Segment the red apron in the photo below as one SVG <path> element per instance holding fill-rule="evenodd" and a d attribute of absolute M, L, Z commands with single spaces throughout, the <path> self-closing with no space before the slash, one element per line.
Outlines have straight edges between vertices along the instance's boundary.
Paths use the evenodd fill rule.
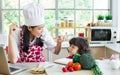
<path fill-rule="evenodd" d="M 22 30 L 20 30 L 20 50 L 19 54 L 20 58 L 18 58 L 18 62 L 45 62 L 46 60 L 46 59 L 43 54 L 42 51 L 43 51 L 43 47 L 41 47 L 37 45 L 33 44 L 29 46 L 28 51 L 29 52 L 23 52 L 23 31 L 23 27 L 21 27 Z"/>

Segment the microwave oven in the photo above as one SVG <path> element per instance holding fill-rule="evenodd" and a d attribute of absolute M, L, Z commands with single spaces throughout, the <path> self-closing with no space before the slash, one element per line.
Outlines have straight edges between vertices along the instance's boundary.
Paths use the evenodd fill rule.
<path fill-rule="evenodd" d="M 90 36 L 90 43 L 93 44 L 104 44 L 115 43 L 117 40 L 117 28 L 113 27 L 91 27 Z"/>

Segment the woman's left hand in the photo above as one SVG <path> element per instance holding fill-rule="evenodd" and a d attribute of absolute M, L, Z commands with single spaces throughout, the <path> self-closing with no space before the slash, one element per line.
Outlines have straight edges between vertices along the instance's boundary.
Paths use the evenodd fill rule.
<path fill-rule="evenodd" d="M 57 43 L 62 43 L 65 39 L 65 37 L 63 36 L 58 36 L 57 39 Z"/>

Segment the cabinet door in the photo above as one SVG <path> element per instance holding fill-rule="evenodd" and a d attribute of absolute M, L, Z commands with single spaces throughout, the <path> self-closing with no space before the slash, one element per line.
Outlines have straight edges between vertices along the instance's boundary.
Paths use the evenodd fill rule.
<path fill-rule="evenodd" d="M 105 47 L 103 46 L 99 46 L 101 47 L 90 47 L 91 51 L 91 53 L 94 57 L 96 59 L 104 58 L 105 56 Z"/>
<path fill-rule="evenodd" d="M 112 54 L 119 54 L 120 56 L 120 53 L 119 53 L 108 48 L 106 48 L 106 58 L 110 59 L 108 58 L 110 58 Z M 119 58 L 120 58 L 120 57 L 119 56 Z"/>

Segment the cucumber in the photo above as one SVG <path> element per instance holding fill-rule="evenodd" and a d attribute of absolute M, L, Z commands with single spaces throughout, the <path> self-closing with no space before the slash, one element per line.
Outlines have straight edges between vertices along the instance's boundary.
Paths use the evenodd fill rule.
<path fill-rule="evenodd" d="M 98 66 L 99 65 L 95 65 L 93 68 L 93 71 L 94 75 L 103 75 L 103 74 Z"/>

